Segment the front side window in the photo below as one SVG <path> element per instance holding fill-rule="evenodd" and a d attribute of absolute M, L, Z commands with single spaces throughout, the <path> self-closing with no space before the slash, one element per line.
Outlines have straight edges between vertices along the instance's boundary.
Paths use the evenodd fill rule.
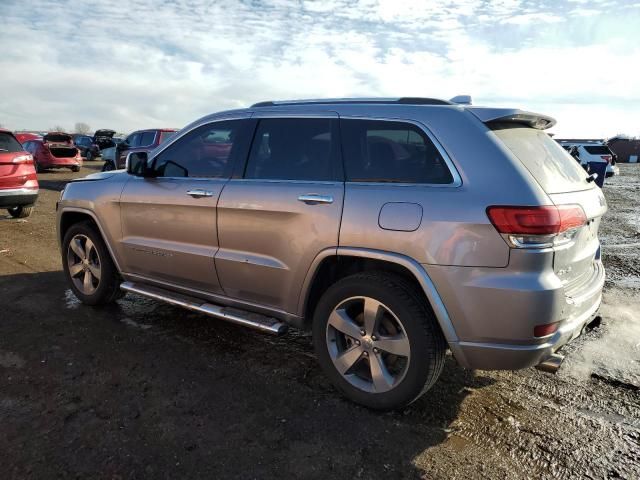
<path fill-rule="evenodd" d="M 415 125 L 403 122 L 368 120 L 342 119 L 341 126 L 344 159 L 347 181 L 356 182 L 380 182 L 434 184 L 448 184 L 453 182 L 453 177 L 441 154 L 426 134 Z"/>
<path fill-rule="evenodd" d="M 142 132 L 140 139 L 140 141 L 139 146 L 144 147 L 149 146 L 153 144 L 155 139 L 155 131 L 149 131 L 145 132 Z"/>
<path fill-rule="evenodd" d="M 335 121 L 327 118 L 280 118 L 282 119 L 260 119 L 254 138 L 244 178 L 255 179 L 301 180 L 312 181 L 330 181 L 336 179 L 335 164 L 337 146 L 334 133 L 335 127 Z"/>
<path fill-rule="evenodd" d="M 213 123 L 199 127 L 178 140 L 157 156 L 153 165 L 156 175 L 162 177 L 201 177 L 224 178 L 230 177 L 234 158 L 247 142 L 243 141 L 246 123 L 241 120 L 231 120 Z"/>

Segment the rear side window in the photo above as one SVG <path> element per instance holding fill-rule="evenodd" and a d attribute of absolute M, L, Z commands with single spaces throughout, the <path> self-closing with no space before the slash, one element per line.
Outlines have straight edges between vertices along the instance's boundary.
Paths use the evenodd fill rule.
<path fill-rule="evenodd" d="M 175 132 L 165 131 L 161 131 L 160 133 L 159 144 L 161 144 L 163 143 L 174 135 Z"/>
<path fill-rule="evenodd" d="M 4 132 L 0 132 L 0 153 L 4 153 L 9 152 L 14 153 L 24 151 L 22 146 L 13 135 Z"/>
<path fill-rule="evenodd" d="M 587 175 L 577 162 L 556 142 L 548 135 L 540 130 L 520 125 L 506 124 L 499 124 L 491 127 L 498 138 L 522 163 L 547 193 L 560 193 L 588 189 L 591 185 L 586 182 Z"/>
<path fill-rule="evenodd" d="M 584 148 L 589 154 L 594 155 L 611 155 L 611 152 L 607 146 L 601 145 L 591 145 L 589 146 L 584 146 Z"/>
<path fill-rule="evenodd" d="M 150 131 L 146 132 L 142 132 L 141 136 L 139 145 L 143 147 L 152 145 L 154 142 L 156 132 L 154 131 Z"/>
<path fill-rule="evenodd" d="M 323 118 L 285 118 L 283 119 L 266 119 L 260 120 L 255 135 L 245 173 L 245 178 L 257 179 L 304 180 L 313 181 L 328 181 L 336 179 L 335 162 L 337 151 L 337 145 L 335 139 L 336 121 Z"/>
<path fill-rule="evenodd" d="M 448 184 L 453 182 L 453 177 L 442 156 L 428 136 L 418 127 L 410 123 L 369 120 L 354 120 L 344 119 L 340 121 L 343 146 L 343 152 L 347 181 L 356 182 L 386 182 L 432 184 Z"/>

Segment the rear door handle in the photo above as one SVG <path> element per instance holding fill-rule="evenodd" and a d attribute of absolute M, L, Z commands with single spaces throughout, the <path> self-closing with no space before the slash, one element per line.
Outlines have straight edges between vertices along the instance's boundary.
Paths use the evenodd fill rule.
<path fill-rule="evenodd" d="M 305 203 L 309 205 L 322 204 L 330 204 L 334 202 L 333 197 L 328 195 L 309 194 L 299 195 L 298 200 Z"/>
<path fill-rule="evenodd" d="M 188 191 L 187 190 L 187 195 L 189 195 L 195 198 L 208 197 L 212 197 L 214 192 L 201 189 L 193 189 Z"/>

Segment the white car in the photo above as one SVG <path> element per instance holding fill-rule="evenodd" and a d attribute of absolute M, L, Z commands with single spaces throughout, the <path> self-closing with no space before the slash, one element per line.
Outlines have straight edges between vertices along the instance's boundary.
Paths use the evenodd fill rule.
<path fill-rule="evenodd" d="M 571 151 L 572 147 L 576 147 L 580 163 L 585 168 L 590 162 L 607 162 L 606 176 L 610 177 L 619 173 L 619 168 L 616 164 L 613 152 L 604 143 L 595 141 L 589 142 L 578 142 L 559 140 L 557 141 L 563 148 L 569 152 Z"/>

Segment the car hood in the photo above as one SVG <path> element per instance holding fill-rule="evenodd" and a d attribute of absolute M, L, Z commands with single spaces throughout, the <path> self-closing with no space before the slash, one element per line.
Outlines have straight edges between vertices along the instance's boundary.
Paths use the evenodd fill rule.
<path fill-rule="evenodd" d="M 113 130 L 105 129 L 100 129 L 95 132 L 94 136 L 95 138 L 100 137 L 106 137 L 111 138 L 117 133 Z"/>

